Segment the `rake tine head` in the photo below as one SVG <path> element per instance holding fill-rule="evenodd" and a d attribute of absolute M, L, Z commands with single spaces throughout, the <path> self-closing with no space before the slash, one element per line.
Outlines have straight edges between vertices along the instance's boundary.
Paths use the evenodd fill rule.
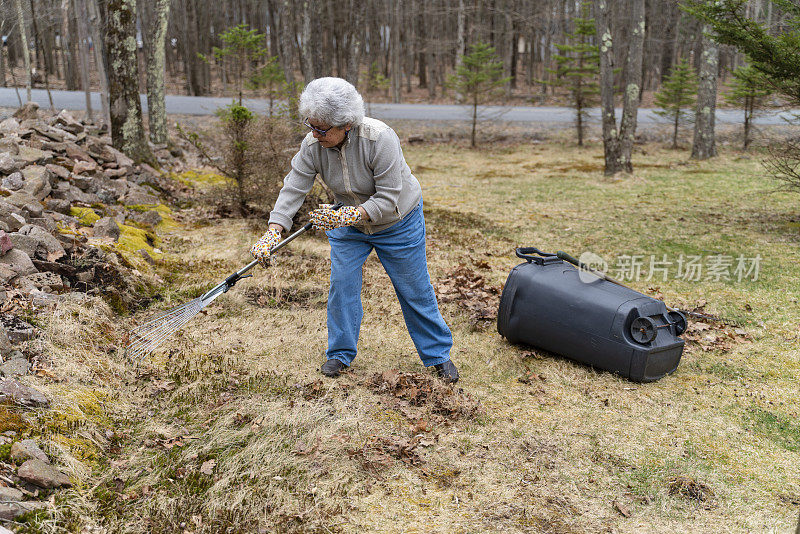
<path fill-rule="evenodd" d="M 189 302 L 174 308 L 132 330 L 129 336 L 129 342 L 125 350 L 127 357 L 131 359 L 142 359 L 153 351 L 165 340 L 181 328 L 224 291 L 224 287 L 216 288 L 208 293 Z"/>

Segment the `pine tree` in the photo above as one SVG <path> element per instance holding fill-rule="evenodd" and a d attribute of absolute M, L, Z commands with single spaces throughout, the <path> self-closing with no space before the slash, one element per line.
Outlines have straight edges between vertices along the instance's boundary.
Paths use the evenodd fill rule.
<path fill-rule="evenodd" d="M 472 106 L 472 123 L 471 146 L 476 147 L 476 126 L 478 118 L 477 106 L 487 101 L 502 94 L 504 85 L 510 80 L 502 77 L 503 67 L 502 61 L 496 56 L 495 49 L 486 43 L 478 42 L 470 47 L 469 53 L 463 56 L 462 63 L 457 69 L 455 74 L 450 77 L 448 85 L 465 98 Z"/>
<path fill-rule="evenodd" d="M 744 113 L 744 135 L 743 148 L 747 150 L 751 141 L 750 134 L 752 127 L 752 120 L 761 108 L 763 108 L 765 99 L 771 94 L 771 90 L 767 85 L 763 75 L 750 65 L 739 66 L 734 72 L 730 87 L 732 89 L 725 96 L 727 102 L 742 109 Z"/>
<path fill-rule="evenodd" d="M 246 85 L 249 89 L 256 89 L 265 88 L 266 97 L 269 101 L 269 116 L 273 116 L 274 103 L 275 99 L 284 95 L 285 91 L 285 79 L 283 70 L 278 61 L 278 56 L 268 58 L 267 63 L 256 71 L 251 77 L 249 81 Z"/>
<path fill-rule="evenodd" d="M 689 111 L 695 101 L 698 83 L 695 71 L 684 57 L 672 69 L 664 82 L 660 91 L 655 94 L 655 104 L 662 109 L 654 111 L 658 115 L 669 118 L 674 125 L 672 144 L 672 148 L 678 148 L 677 139 L 680 122 L 685 122 L 689 117 Z"/>
<path fill-rule="evenodd" d="M 600 88 L 598 83 L 599 71 L 599 47 L 591 42 L 596 32 L 594 18 L 574 18 L 575 32 L 566 35 L 566 41 L 574 44 L 555 45 L 561 53 L 553 56 L 558 68 L 547 70 L 556 75 L 556 80 L 549 84 L 568 88 L 570 93 L 570 103 L 575 111 L 578 145 L 583 147 L 584 131 L 589 108 L 596 105 L 599 101 Z M 589 3 L 584 3 L 581 8 L 583 16 L 588 16 L 590 8 Z"/>
<path fill-rule="evenodd" d="M 247 29 L 247 24 L 240 24 L 230 28 L 220 36 L 225 46 L 221 48 L 213 47 L 212 51 L 215 59 L 224 66 L 226 58 L 231 58 L 233 63 L 233 70 L 232 74 L 238 95 L 238 104 L 242 106 L 243 88 L 245 82 L 249 77 L 249 72 L 254 61 L 265 55 L 267 51 L 264 46 L 265 36 L 252 29 Z M 204 61 L 208 61 L 207 57 L 203 56 Z"/>

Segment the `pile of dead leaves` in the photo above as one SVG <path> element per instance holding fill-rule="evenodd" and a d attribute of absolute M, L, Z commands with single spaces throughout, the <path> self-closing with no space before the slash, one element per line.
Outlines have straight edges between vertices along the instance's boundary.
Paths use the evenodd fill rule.
<path fill-rule="evenodd" d="M 473 324 L 492 321 L 496 319 L 499 302 L 500 288 L 487 285 L 484 276 L 462 264 L 455 268 L 438 281 L 436 288 L 440 303 L 457 302 L 460 308 L 469 310 Z"/>
<path fill-rule="evenodd" d="M 411 372 L 404 372 L 395 369 L 375 374 L 367 381 L 367 386 L 375 392 L 389 396 L 389 403 L 407 418 L 414 421 L 418 421 L 427 409 L 432 414 L 444 416 L 449 419 L 466 418 L 475 416 L 480 410 L 480 403 L 459 389 L 446 385 L 433 376 L 421 373 Z"/>

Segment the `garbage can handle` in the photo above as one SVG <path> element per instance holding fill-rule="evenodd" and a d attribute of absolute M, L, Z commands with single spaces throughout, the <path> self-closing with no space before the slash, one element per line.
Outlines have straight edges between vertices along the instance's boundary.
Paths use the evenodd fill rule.
<path fill-rule="evenodd" d="M 556 254 L 544 252 L 535 247 L 520 247 L 516 249 L 516 254 L 519 258 L 542 265 L 546 263 L 551 263 L 555 261 L 560 261 Z M 537 254 L 537 257 L 531 254 Z"/>

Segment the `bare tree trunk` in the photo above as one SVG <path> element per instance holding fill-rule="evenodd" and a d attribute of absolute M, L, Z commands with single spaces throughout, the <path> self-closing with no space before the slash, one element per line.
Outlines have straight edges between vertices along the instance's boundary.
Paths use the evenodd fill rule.
<path fill-rule="evenodd" d="M 293 48 L 292 41 L 293 41 L 292 30 L 293 25 L 292 20 L 292 2 L 289 0 L 283 0 L 282 9 L 280 15 L 280 45 L 281 49 L 280 60 L 284 71 L 284 75 L 288 83 L 293 84 L 295 79 L 294 76 Z"/>
<path fill-rule="evenodd" d="M 349 32 L 349 52 L 347 56 L 346 79 L 356 87 L 358 87 L 359 75 L 363 42 L 364 13 L 365 5 L 361 2 L 356 1 L 351 9 L 351 28 Z"/>
<path fill-rule="evenodd" d="M 145 139 L 138 87 L 138 64 L 136 54 L 136 0 L 106 0 L 100 4 L 105 24 L 105 36 L 109 81 L 109 91 L 112 145 L 136 161 L 151 161 L 152 157 Z"/>
<path fill-rule="evenodd" d="M 27 102 L 31 102 L 31 69 L 30 54 L 27 40 L 25 19 L 22 7 L 21 0 L 16 0 L 16 6 L 19 32 L 22 43 L 24 64 L 25 64 L 26 78 L 26 92 Z"/>
<path fill-rule="evenodd" d="M 597 34 L 600 47 L 600 65 L 603 139 L 604 143 L 605 175 L 612 175 L 622 171 L 632 172 L 631 153 L 637 122 L 639 95 L 641 85 L 643 44 L 644 34 L 644 0 L 632 0 L 631 7 L 629 46 L 627 52 L 623 83 L 625 89 L 623 97 L 623 109 L 619 132 L 616 125 L 614 105 L 614 49 L 610 24 L 610 8 L 608 0 L 598 0 L 596 7 Z"/>
<path fill-rule="evenodd" d="M 0 87 L 7 87 L 6 78 L 6 68 L 5 51 L 5 47 L 0 46 Z"/>
<path fill-rule="evenodd" d="M 615 116 L 614 93 L 614 53 L 610 22 L 610 8 L 608 0 L 598 0 L 596 7 L 596 27 L 600 50 L 600 75 L 602 132 L 604 148 L 605 170 L 605 175 L 611 175 L 624 170 L 620 160 L 620 148 Z"/>
<path fill-rule="evenodd" d="M 465 13 L 464 0 L 459 0 L 457 16 L 457 46 L 455 64 L 455 70 L 457 71 L 462 66 L 465 49 Z M 460 103 L 463 99 L 463 95 L 457 92 L 456 93 L 456 101 Z"/>
<path fill-rule="evenodd" d="M 630 7 L 630 25 L 629 44 L 624 75 L 625 90 L 623 96 L 623 109 L 620 126 L 620 144 L 622 163 L 626 172 L 633 172 L 631 160 L 633 143 L 637 126 L 638 109 L 640 98 L 642 79 L 642 66 L 645 29 L 645 0 L 632 0 Z"/>
<path fill-rule="evenodd" d="M 698 94 L 695 121 L 694 137 L 691 158 L 703 160 L 716 156 L 715 139 L 715 114 L 717 91 L 717 78 L 719 51 L 719 47 L 708 35 L 709 29 L 706 25 L 703 29 L 703 48 L 699 74 Z"/>
<path fill-rule="evenodd" d="M 301 53 L 301 64 L 304 78 L 306 83 L 308 83 L 315 78 L 313 60 L 312 55 L 317 51 L 312 47 L 311 38 L 311 9 L 309 5 L 309 0 L 304 0 L 302 4 L 302 20 L 301 45 L 300 49 Z"/>
<path fill-rule="evenodd" d="M 400 34 L 401 0 L 394 0 L 394 5 L 389 8 L 392 9 L 390 34 L 391 44 L 391 83 L 393 99 L 393 103 L 399 103 L 401 99 L 401 93 L 400 89 L 401 85 L 400 45 Z"/>
<path fill-rule="evenodd" d="M 162 144 L 167 143 L 167 129 L 165 103 L 165 72 L 166 68 L 165 59 L 166 34 L 169 18 L 170 0 L 155 0 L 152 24 L 149 30 L 149 45 L 146 49 L 147 55 L 147 87 L 148 119 L 150 140 L 155 144 Z"/>
<path fill-rule="evenodd" d="M 89 27 L 91 32 L 93 44 L 95 63 L 100 82 L 100 90 L 101 110 L 105 124 L 110 128 L 110 114 L 108 102 L 108 86 L 107 67 L 105 61 L 106 56 L 105 51 L 105 45 L 102 38 L 101 21 L 97 0 L 82 0 L 88 9 L 88 13 Z"/>
<path fill-rule="evenodd" d="M 91 91 L 89 75 L 89 42 L 87 29 L 86 27 L 87 17 L 82 0 L 72 0 L 73 9 L 76 14 L 76 20 L 78 28 L 78 46 L 80 57 L 80 75 L 82 88 L 84 92 L 85 98 L 86 116 L 89 121 L 93 121 L 93 111 L 91 101 Z"/>

